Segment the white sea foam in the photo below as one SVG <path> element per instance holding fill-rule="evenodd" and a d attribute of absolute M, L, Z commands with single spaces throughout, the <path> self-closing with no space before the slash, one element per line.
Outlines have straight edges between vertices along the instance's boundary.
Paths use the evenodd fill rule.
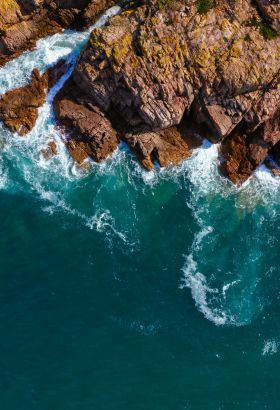
<path fill-rule="evenodd" d="M 218 194 L 222 198 L 235 197 L 235 206 L 239 208 L 251 210 L 256 204 L 261 203 L 269 204 L 275 197 L 280 196 L 280 178 L 275 177 L 268 168 L 264 165 L 259 166 L 253 176 L 246 181 L 242 186 L 237 187 L 226 178 L 219 173 L 219 144 L 212 144 L 208 141 L 204 140 L 203 145 L 193 151 L 192 156 L 184 161 L 178 167 L 169 167 L 165 169 L 156 170 L 152 176 L 153 186 L 162 179 L 171 179 L 175 182 L 179 181 L 183 178 L 187 184 L 191 184 L 193 197 L 193 202 L 196 203 L 199 198 L 210 198 Z M 143 180 L 147 181 L 146 175 L 143 175 Z"/>
<path fill-rule="evenodd" d="M 190 191 L 187 205 L 191 210 L 193 216 L 199 227 L 199 232 L 195 235 L 183 268 L 183 279 L 181 288 L 189 288 L 197 308 L 209 320 L 218 325 L 234 325 L 238 326 L 250 323 L 255 313 L 263 309 L 263 302 L 257 295 L 257 290 L 260 279 L 256 265 L 263 263 L 264 249 L 260 243 L 258 233 L 264 221 L 268 217 L 270 221 L 275 220 L 278 214 L 275 208 L 275 203 L 279 202 L 280 192 L 280 181 L 263 165 L 258 168 L 255 174 L 241 187 L 237 187 L 218 174 L 218 147 L 205 142 L 203 146 L 194 151 L 193 157 L 185 161 L 176 171 L 176 178 L 184 178 Z M 247 214 L 254 225 L 254 235 L 251 242 L 237 235 Z M 257 209 L 260 204 L 265 206 L 265 215 L 258 217 Z M 244 275 L 240 272 L 237 252 L 241 255 Z M 234 252 L 228 249 L 227 241 L 233 244 Z M 247 295 L 242 297 L 238 289 Z M 224 226 L 220 215 L 224 215 Z M 213 249 L 213 258 L 209 249 Z M 209 266 L 213 267 L 209 273 Z"/>
<path fill-rule="evenodd" d="M 8 181 L 8 170 L 12 166 L 17 169 L 17 177 L 24 180 L 24 184 L 32 191 L 37 193 L 43 201 L 51 202 L 49 206 L 43 206 L 46 212 L 53 213 L 60 209 L 69 214 L 78 218 L 89 228 L 111 235 L 117 236 L 120 240 L 130 244 L 124 233 L 119 231 L 115 225 L 115 220 L 108 209 L 95 209 L 91 215 L 87 215 L 71 204 L 65 194 L 65 188 L 68 182 L 74 181 L 84 176 L 83 172 L 75 166 L 69 156 L 61 137 L 55 127 L 52 109 L 52 102 L 55 95 L 72 73 L 77 58 L 81 49 L 89 37 L 92 29 L 104 25 L 110 17 L 119 13 L 121 9 L 117 6 L 106 11 L 102 17 L 88 30 L 82 33 L 69 30 L 38 41 L 36 50 L 25 53 L 18 58 L 10 62 L 4 67 L 0 69 L 0 94 L 25 84 L 29 81 L 32 70 L 36 67 L 43 71 L 64 56 L 69 66 L 68 70 L 49 92 L 45 103 L 39 110 L 39 114 L 36 125 L 30 133 L 24 138 L 12 135 L 2 124 L 0 125 L 1 147 L 3 154 L 0 165 L 0 189 L 7 186 L 7 181 L 11 185 L 13 181 Z M 49 140 L 55 140 L 58 147 L 59 154 L 47 161 L 40 153 Z M 110 172 L 110 160 L 101 165 L 93 164 L 98 173 Z M 117 161 L 119 150 L 112 156 Z"/>
<path fill-rule="evenodd" d="M 264 342 L 264 345 L 262 351 L 262 355 L 265 356 L 270 356 L 276 354 L 278 351 L 279 343 L 277 340 L 273 339 L 269 339 Z"/>
<path fill-rule="evenodd" d="M 37 67 L 42 71 L 62 57 L 66 57 L 69 64 L 69 70 L 50 91 L 46 103 L 39 111 L 39 116 L 36 126 L 24 140 L 20 139 L 15 144 L 15 139 L 5 130 L 5 135 L 12 140 L 9 146 L 16 145 L 17 149 L 31 158 L 33 165 L 46 170 L 51 167 L 55 169 L 55 173 L 70 179 L 82 177 L 83 173 L 75 167 L 68 154 L 60 137 L 55 130 L 51 105 L 54 96 L 72 72 L 77 56 L 89 37 L 92 28 L 104 25 L 108 18 L 120 12 L 121 8 L 117 6 L 108 10 L 93 27 L 82 33 L 69 30 L 38 41 L 36 50 L 25 53 L 18 58 L 10 62 L 4 67 L 0 69 L 0 93 L 22 85 L 28 82 L 33 68 Z M 148 188 L 152 189 L 162 179 L 172 179 L 176 182 L 182 177 L 188 180 L 196 189 L 195 196 L 213 194 L 218 192 L 223 194 L 232 192 L 235 188 L 223 178 L 220 177 L 217 169 L 218 157 L 218 147 L 205 141 L 202 147 L 195 150 L 191 158 L 185 161 L 178 167 L 171 167 L 165 170 L 156 169 L 149 173 L 144 170 L 135 162 L 133 175 L 129 174 L 129 182 L 134 184 L 135 177 L 140 178 Z M 54 139 L 59 147 L 59 155 L 50 161 L 46 161 L 43 157 L 38 155 L 49 139 Z M 110 164 L 106 163 L 97 169 L 100 173 Z M 258 181 L 264 181 L 263 175 L 258 171 L 257 176 Z M 125 150 L 123 144 L 119 151 Z M 120 158 L 114 155 L 114 161 Z M 270 175 L 269 185 L 273 179 Z M 17 75 L 13 75 L 16 71 Z"/>
<path fill-rule="evenodd" d="M 72 30 L 66 30 L 61 33 L 56 34 L 38 41 L 35 50 L 26 52 L 18 58 L 7 63 L 4 67 L 0 69 L 0 93 L 3 93 L 14 88 L 25 85 L 30 79 L 33 68 L 37 68 L 42 71 L 60 59 L 69 56 L 72 52 L 77 57 L 81 49 L 88 39 L 93 28 L 100 27 L 107 23 L 109 18 L 119 13 L 121 9 L 118 5 L 107 10 L 94 25 L 84 32 L 79 32 Z"/>
<path fill-rule="evenodd" d="M 11 164 L 17 171 L 18 184 L 25 185 L 26 189 L 36 193 L 44 201 L 48 201 L 50 205 L 43 205 L 45 211 L 51 213 L 61 210 L 77 218 L 90 229 L 105 233 L 109 237 L 116 237 L 129 246 L 135 246 L 136 241 L 133 223 L 119 219 L 109 203 L 101 199 L 97 202 L 98 192 L 102 192 L 106 183 L 111 184 L 118 196 L 126 192 L 128 187 L 134 190 L 153 191 L 157 185 L 166 180 L 171 180 L 175 184 L 184 184 L 191 190 L 188 205 L 200 229 L 194 239 L 184 270 L 185 285 L 190 289 L 196 304 L 205 317 L 217 324 L 224 324 L 233 322 L 232 316 L 216 303 L 219 298 L 226 299 L 232 287 L 238 284 L 238 279 L 233 278 L 217 287 L 212 285 L 207 275 L 199 266 L 197 253 L 206 246 L 209 235 L 214 235 L 214 223 L 208 223 L 205 217 L 208 213 L 210 200 L 216 196 L 220 196 L 224 198 L 233 197 L 237 208 L 248 209 L 261 201 L 269 203 L 270 197 L 280 192 L 279 179 L 273 177 L 265 167 L 260 167 L 252 178 L 239 189 L 218 174 L 218 146 L 204 140 L 203 146 L 193 151 L 192 157 L 184 161 L 181 166 L 147 172 L 137 163 L 125 144 L 121 144 L 118 150 L 104 164 L 89 163 L 92 170 L 92 181 L 98 185 L 96 196 L 86 209 L 76 203 L 66 192 L 88 175 L 73 163 L 58 132 L 54 125 L 52 102 L 55 95 L 71 74 L 79 52 L 89 37 L 92 28 L 82 33 L 69 30 L 39 41 L 35 50 L 24 54 L 0 69 L 0 93 L 25 84 L 29 81 L 32 70 L 36 67 L 43 71 L 63 56 L 68 60 L 69 70 L 51 90 L 44 105 L 39 111 L 39 117 L 35 127 L 25 138 L 15 137 L 1 125 L 0 130 L 1 140 L 4 146 L 0 166 L 0 189 L 5 189 L 15 183 L 10 174 Z M 55 140 L 58 147 L 59 154 L 47 161 L 40 153 L 50 140 Z M 119 13 L 120 7 L 113 7 L 104 14 L 95 26 L 102 26 L 110 16 Z M 133 210 L 135 205 L 128 200 L 129 207 Z M 126 222 L 129 228 L 123 228 L 122 222 Z M 136 215 L 133 221 L 137 221 Z"/>
<path fill-rule="evenodd" d="M 227 284 L 223 285 L 222 290 L 222 292 L 225 299 L 226 296 L 226 292 L 233 286 L 241 282 L 240 280 L 236 280 Z"/>
<path fill-rule="evenodd" d="M 191 293 L 194 300 L 198 308 L 203 314 L 207 319 L 213 322 L 217 325 L 224 325 L 228 322 L 228 318 L 225 312 L 216 308 L 210 308 L 208 301 L 208 294 L 216 294 L 220 291 L 216 288 L 210 288 L 207 283 L 205 276 L 201 273 L 197 271 L 197 264 L 194 260 L 191 254 L 187 258 L 185 266 L 183 269 L 184 275 L 184 279 L 181 288 L 187 287 L 191 289 Z"/>
<path fill-rule="evenodd" d="M 214 227 L 206 225 L 202 218 L 198 217 L 197 220 L 201 228 L 195 236 L 191 248 L 190 252 L 186 257 L 186 261 L 183 267 L 183 277 L 180 286 L 181 289 L 190 288 L 192 297 L 199 311 L 203 314 L 205 318 L 217 325 L 234 325 L 239 326 L 244 324 L 244 318 L 238 317 L 232 314 L 230 307 L 227 302 L 227 293 L 229 289 L 241 283 L 240 279 L 228 281 L 226 272 L 222 274 L 222 281 L 217 281 L 219 274 L 219 270 L 217 265 L 217 272 L 212 272 L 210 276 L 203 273 L 204 265 L 198 262 L 203 255 L 203 251 L 204 247 L 208 247 L 211 242 L 211 235 L 215 234 Z"/>

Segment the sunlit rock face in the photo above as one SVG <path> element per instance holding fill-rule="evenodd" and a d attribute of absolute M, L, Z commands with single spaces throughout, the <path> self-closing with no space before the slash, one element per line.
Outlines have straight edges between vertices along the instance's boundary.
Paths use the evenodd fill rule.
<path fill-rule="evenodd" d="M 205 138 L 220 145 L 221 171 L 237 184 L 243 183 L 265 159 L 280 139 L 279 130 L 279 110 L 280 92 L 279 87 L 280 45 L 278 30 L 280 7 L 278 2 L 239 0 L 234 1 L 170 0 L 149 0 L 127 4 L 120 13 L 111 18 L 106 26 L 93 30 L 89 41 L 78 60 L 72 75 L 55 99 L 54 107 L 57 122 L 70 137 L 69 150 L 76 161 L 81 162 L 89 156 L 98 162 L 103 160 L 115 150 L 120 139 L 124 140 L 137 155 L 144 167 L 151 170 L 157 162 L 161 166 L 176 165 L 190 156 L 194 139 Z M 89 26 L 103 10 L 116 2 L 111 0 L 55 0 L 31 0 L 24 2 L 11 0 L 1 4 L 0 23 L 0 64 L 14 57 L 26 49 L 34 46 L 36 39 L 58 32 L 66 27 L 84 28 Z M 21 129 L 20 120 L 17 129 Z"/>
<path fill-rule="evenodd" d="M 115 0 L 57 0 L 53 1 L 49 0 L 9 0 L 0 2 L 0 65 L 2 65 L 7 61 L 15 57 L 24 51 L 33 47 L 38 39 L 58 32 L 67 27 L 72 27 L 83 28 L 89 26 L 102 12 L 115 3 Z"/>
<path fill-rule="evenodd" d="M 278 34 L 273 26 L 264 18 L 260 9 L 247 0 L 211 2 L 211 7 L 205 7 L 205 2 L 193 1 L 149 2 L 135 9 L 128 10 L 113 18 L 105 28 L 93 30 L 89 43 L 80 58 L 73 75 L 73 81 L 77 88 L 109 116 L 113 114 L 121 119 L 123 137 L 149 170 L 155 159 L 160 158 L 158 154 L 166 144 L 166 136 L 172 134 L 159 131 L 180 126 L 187 121 L 194 130 L 203 128 L 205 137 L 215 143 L 222 142 L 221 151 L 224 155 L 222 171 L 238 184 L 247 179 L 279 139 L 278 129 L 280 46 Z M 179 162 L 181 146 L 181 160 L 189 155 L 178 141 L 174 131 L 170 150 L 177 155 L 170 155 L 170 161 L 162 161 L 162 164 Z M 240 172 L 239 161 L 246 171 Z M 279 4 L 274 7 L 279 15 Z M 237 140 L 242 142 L 244 149 L 238 144 Z M 183 136 L 187 145 L 189 141 Z M 228 142 L 233 138 L 233 143 Z"/>

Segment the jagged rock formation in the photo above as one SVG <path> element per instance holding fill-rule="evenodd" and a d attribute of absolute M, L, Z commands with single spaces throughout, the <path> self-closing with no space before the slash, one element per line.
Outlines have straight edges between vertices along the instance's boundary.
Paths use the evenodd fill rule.
<path fill-rule="evenodd" d="M 79 92 L 74 83 L 70 80 L 58 94 L 55 100 L 54 108 L 57 116 L 60 120 L 60 124 L 68 131 L 68 139 L 66 139 L 66 144 L 75 161 L 80 165 L 89 157 L 98 162 L 100 162 L 105 159 L 117 148 L 118 142 L 117 134 L 109 121 L 98 107 L 91 102 L 88 98 Z"/>
<path fill-rule="evenodd" d="M 47 145 L 46 147 L 41 150 L 41 153 L 45 159 L 49 159 L 54 156 L 58 154 L 58 150 L 56 142 L 54 140 L 50 140 Z"/>
<path fill-rule="evenodd" d="M 170 127 L 157 132 L 146 132 L 138 134 L 126 134 L 125 139 L 128 144 L 135 152 L 144 167 L 148 170 L 152 170 L 154 167 L 154 161 L 157 161 L 161 167 L 165 167 L 171 164 L 175 165 L 179 164 L 182 160 L 191 156 L 191 152 L 187 143 L 183 138 L 181 134 L 176 127 Z"/>
<path fill-rule="evenodd" d="M 23 87 L 9 91 L 0 97 L 0 118 L 4 123 L 12 132 L 16 132 L 22 136 L 31 131 L 35 125 L 38 115 L 38 108 L 44 104 L 48 92 L 65 72 L 67 68 L 67 65 L 64 60 L 60 60 L 57 64 L 49 68 L 42 76 L 37 69 L 33 69 L 31 83 Z"/>
<path fill-rule="evenodd" d="M 0 66 L 9 60 L 17 56 L 24 51 L 32 48 L 38 39 L 58 32 L 67 27 L 85 28 L 91 24 L 95 18 L 107 8 L 113 5 L 117 1 L 111 0 L 2 0 L 0 3 Z"/>
<path fill-rule="evenodd" d="M 198 135 L 220 144 L 221 170 L 237 184 L 244 182 L 269 153 L 277 155 L 280 138 L 279 123 L 280 89 L 280 38 L 278 34 L 280 17 L 280 4 L 278 0 L 224 0 L 143 0 L 131 8 L 112 18 L 106 27 L 94 29 L 87 46 L 82 52 L 72 76 L 55 99 L 54 107 L 58 123 L 65 132 L 67 146 L 74 159 L 81 164 L 88 155 L 96 161 L 101 161 L 113 152 L 119 140 L 123 139 L 133 149 L 144 166 L 151 170 L 156 160 L 161 167 L 176 164 L 191 154 L 191 148 L 197 145 Z M 5 50 L 6 54 L 19 52 L 18 44 L 28 44 L 15 41 L 27 33 L 25 29 L 28 21 L 35 22 L 43 12 L 48 29 L 36 32 L 35 39 L 50 30 L 72 25 L 88 25 L 97 11 L 109 5 L 113 1 L 61 0 L 54 1 L 31 0 L 21 7 L 19 1 L 10 0 L 16 7 L 9 7 L 9 14 L 1 13 L 0 24 L 5 24 L 5 29 L 0 41 L 0 50 Z M 17 35 L 10 35 L 18 24 L 24 24 L 15 30 Z M 7 26 L 7 14 L 10 22 Z"/>
<path fill-rule="evenodd" d="M 222 171 L 231 178 L 232 181 L 238 184 L 244 182 L 265 159 L 270 151 L 280 140 L 280 71 L 277 76 L 264 90 L 260 92 L 257 99 L 252 107 L 244 116 L 240 125 L 221 143 L 221 151 L 224 157 L 224 161 L 222 165 Z"/>
<path fill-rule="evenodd" d="M 144 5 L 112 18 L 108 27 L 93 30 L 89 43 L 80 58 L 72 77 L 72 86 L 92 104 L 99 107 L 108 117 L 119 118 L 121 123 L 120 137 L 130 145 L 147 169 L 151 169 L 155 159 L 162 166 L 176 163 L 190 155 L 188 138 L 179 132 L 182 122 L 189 121 L 193 128 L 203 128 L 205 137 L 216 143 L 221 141 L 221 152 L 224 156 L 222 170 L 236 183 L 242 183 L 266 157 L 270 149 L 280 140 L 279 129 L 279 95 L 280 41 L 275 29 L 268 25 L 268 18 L 263 20 L 263 13 L 268 13 L 267 8 L 253 5 L 247 0 L 209 2 L 193 0 L 185 1 L 149 1 Z M 273 25 L 280 15 L 280 5 L 275 3 L 273 7 Z M 66 111 L 62 119 L 67 117 Z"/>

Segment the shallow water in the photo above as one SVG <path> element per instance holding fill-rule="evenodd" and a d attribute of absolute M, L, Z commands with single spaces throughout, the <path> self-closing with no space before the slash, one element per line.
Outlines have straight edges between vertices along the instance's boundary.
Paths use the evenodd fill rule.
<path fill-rule="evenodd" d="M 217 148 L 207 142 L 179 167 L 146 173 L 123 143 L 112 157 L 101 165 L 90 163 L 91 170 L 87 173 L 77 169 L 69 157 L 53 123 L 51 104 L 53 96 L 66 79 L 67 75 L 52 90 L 46 103 L 41 109 L 36 127 L 25 139 L 12 135 L 1 124 L 0 193 L 1 226 L 0 249 L 1 272 L 0 351 L 1 374 L 0 385 L 0 409 L 46 410 L 53 409 L 101 410 L 132 409 L 280 409 L 278 382 L 280 375 L 279 357 L 280 327 L 278 319 L 280 313 L 279 296 L 280 182 L 263 167 L 241 188 L 237 189 L 219 175 Z M 62 56 L 67 57 L 72 67 L 89 34 L 68 31 L 40 41 L 36 50 L 25 54 L 0 70 L 0 93 L 27 82 L 34 67 L 44 70 Z M 55 139 L 59 147 L 59 155 L 46 162 L 39 153 L 51 139 Z"/>

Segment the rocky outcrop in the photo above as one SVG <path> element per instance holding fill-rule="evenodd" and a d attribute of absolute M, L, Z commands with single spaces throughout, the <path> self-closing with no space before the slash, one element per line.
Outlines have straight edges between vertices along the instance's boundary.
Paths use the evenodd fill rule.
<path fill-rule="evenodd" d="M 125 139 L 129 146 L 133 149 L 144 167 L 149 170 L 153 170 L 155 161 L 162 167 L 166 167 L 170 165 L 178 165 L 182 160 L 191 156 L 191 152 L 187 143 L 183 138 L 181 134 L 176 127 L 172 127 L 156 132 L 148 132 L 137 134 L 126 134 Z"/>
<path fill-rule="evenodd" d="M 243 183 L 266 158 L 269 152 L 280 140 L 280 71 L 265 91 L 259 93 L 257 100 L 248 113 L 244 117 L 239 127 L 221 143 L 221 152 L 223 156 L 222 162 L 222 170 L 231 180 L 237 184 Z"/>
<path fill-rule="evenodd" d="M 10 130 L 23 136 L 32 130 L 38 117 L 38 108 L 44 104 L 47 93 L 64 73 L 67 69 L 67 65 L 62 59 L 54 66 L 49 68 L 42 76 L 37 69 L 33 69 L 31 83 L 25 86 L 8 92 L 0 97 L 0 118 Z"/>
<path fill-rule="evenodd" d="M 196 96 L 202 109 L 200 121 L 204 120 L 212 129 L 212 138 L 215 142 L 229 134 L 250 108 L 255 98 L 256 91 L 269 84 L 279 67 L 278 39 L 267 41 L 256 28 L 246 27 L 246 22 L 256 10 L 248 5 L 244 10 L 243 21 L 234 20 L 227 7 L 219 6 L 202 15 L 197 12 L 197 2 L 190 1 L 188 7 L 178 1 L 173 1 L 163 10 L 157 10 L 148 18 L 149 7 L 141 7 L 133 12 L 114 17 L 107 28 L 94 30 L 87 48 L 81 57 L 74 74 L 74 79 L 81 89 L 99 104 L 105 112 L 113 108 L 133 126 L 141 124 L 154 129 L 160 129 L 179 124 L 185 111 L 189 110 Z M 237 0 L 235 7 L 241 7 L 243 2 Z"/>
<path fill-rule="evenodd" d="M 198 134 L 220 145 L 221 171 L 237 184 L 244 182 L 265 159 L 269 153 L 276 153 L 280 139 L 279 126 L 280 92 L 280 40 L 279 33 L 280 1 L 257 0 L 253 2 L 249 0 L 141 0 L 111 19 L 105 27 L 94 29 L 89 40 L 78 61 L 72 76 L 55 98 L 54 108 L 57 120 L 65 135 L 65 141 L 72 156 L 80 165 L 88 157 L 100 162 L 114 151 L 120 139 L 124 140 L 134 151 L 144 167 L 151 170 L 156 162 L 161 166 L 176 164 L 191 155 L 191 150 L 200 140 Z M 88 26 L 99 13 L 114 2 L 110 0 L 31 0 L 23 2 L 11 0 L 0 18 L 3 29 L 0 41 L 0 50 L 4 59 L 22 50 L 30 41 L 69 26 L 81 27 Z M 14 120 L 14 129 L 29 130 L 33 122 L 26 121 L 21 129 Z M 34 118 L 31 108 L 26 118 Z M 35 73 L 32 83 L 40 82 Z"/>
<path fill-rule="evenodd" d="M 268 10 L 263 1 L 257 7 L 248 0 L 202 2 L 198 0 L 180 1 L 163 1 L 149 0 L 145 5 L 112 18 L 107 27 L 93 30 L 90 40 L 79 60 L 72 77 L 72 86 L 92 104 L 99 107 L 107 116 L 116 115 L 122 124 L 121 136 L 130 146 L 147 169 L 151 169 L 155 160 L 162 166 L 176 164 L 190 155 L 190 143 L 182 132 L 182 123 L 187 117 L 191 128 L 204 130 L 203 136 L 215 143 L 220 143 L 223 160 L 222 171 L 236 183 L 242 183 L 265 158 L 268 152 L 279 141 L 279 90 L 280 42 L 274 27 L 280 13 L 280 4 L 273 1 L 273 27 L 269 26 Z"/>
<path fill-rule="evenodd" d="M 41 150 L 41 153 L 46 160 L 47 158 L 47 160 L 54 156 L 58 154 L 58 150 L 56 142 L 54 140 L 50 140 L 52 141 L 49 141 L 46 147 Z"/>
<path fill-rule="evenodd" d="M 223 163 L 221 169 L 232 181 L 238 185 L 240 185 L 250 177 L 257 167 L 260 164 L 265 160 L 270 150 L 280 139 L 280 111 L 278 111 L 273 118 L 265 122 L 253 132 L 245 134 L 237 134 L 232 137 L 227 139 L 221 146 L 221 151 L 224 156 Z"/>
<path fill-rule="evenodd" d="M 65 141 L 71 155 L 78 164 L 82 164 L 86 158 L 90 157 L 97 162 L 100 162 L 108 157 L 116 149 L 118 142 L 117 134 L 110 122 L 100 110 L 97 106 L 92 104 L 85 96 L 79 94 L 70 80 L 55 99 L 54 108 L 57 117 L 60 121 L 60 125 L 66 130 L 67 137 Z"/>
<path fill-rule="evenodd" d="M 24 51 L 32 48 L 38 39 L 58 32 L 67 27 L 85 28 L 91 25 L 95 20 L 104 10 L 113 5 L 117 1 L 111 0 L 10 0 L 0 2 L 0 66 Z"/>

